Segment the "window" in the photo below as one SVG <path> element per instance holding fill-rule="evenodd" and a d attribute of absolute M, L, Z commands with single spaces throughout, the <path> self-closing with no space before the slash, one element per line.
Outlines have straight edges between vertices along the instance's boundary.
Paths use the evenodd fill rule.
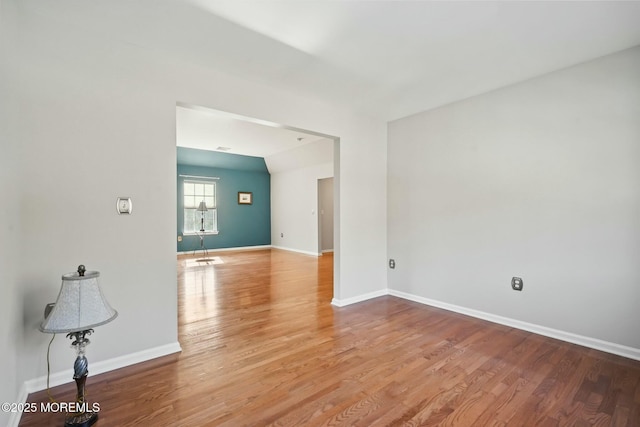
<path fill-rule="evenodd" d="M 202 216 L 203 212 L 197 210 L 202 201 L 206 203 L 207 210 L 204 214 L 204 229 L 205 233 L 218 233 L 217 222 L 216 195 L 216 185 L 214 182 L 194 181 L 184 181 L 183 185 L 184 193 L 184 213 L 183 234 L 194 234 L 201 231 L 203 227 L 202 222 Z"/>

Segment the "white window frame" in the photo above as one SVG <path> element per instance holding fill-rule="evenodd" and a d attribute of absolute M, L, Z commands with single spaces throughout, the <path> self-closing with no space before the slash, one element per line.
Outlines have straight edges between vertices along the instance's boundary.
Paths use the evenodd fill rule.
<path fill-rule="evenodd" d="M 215 181 L 209 181 L 193 179 L 183 180 L 183 191 L 182 195 L 183 201 L 183 222 L 182 227 L 183 235 L 203 235 L 199 227 L 201 223 L 201 213 L 197 209 L 201 201 L 205 201 L 207 208 L 206 216 L 210 216 L 210 219 L 205 219 L 205 235 L 219 234 L 217 219 L 217 187 Z M 188 215 L 193 215 L 195 224 L 194 230 L 186 230 L 186 226 L 188 219 Z M 207 227 L 207 223 L 212 221 L 213 225 L 211 229 Z M 187 190 L 187 185 L 193 185 L 193 189 Z M 208 192 L 207 186 L 212 190 Z"/>

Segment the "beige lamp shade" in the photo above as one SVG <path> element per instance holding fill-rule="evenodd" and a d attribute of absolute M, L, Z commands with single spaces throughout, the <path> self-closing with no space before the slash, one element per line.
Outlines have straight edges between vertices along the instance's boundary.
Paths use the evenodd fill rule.
<path fill-rule="evenodd" d="M 208 210 L 205 201 L 201 201 L 197 209 L 197 211 L 202 212 L 207 212 Z"/>
<path fill-rule="evenodd" d="M 86 271 L 82 277 L 78 272 L 62 275 L 62 285 L 55 305 L 49 314 L 40 325 L 40 331 L 48 333 L 66 333 L 86 330 L 109 322 L 116 318 L 118 314 L 109 304 L 103 294 L 98 282 L 99 272 L 95 271 Z"/>

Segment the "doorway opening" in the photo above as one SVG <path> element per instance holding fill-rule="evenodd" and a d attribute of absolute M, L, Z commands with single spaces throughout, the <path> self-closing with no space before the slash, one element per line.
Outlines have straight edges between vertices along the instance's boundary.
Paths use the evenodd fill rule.
<path fill-rule="evenodd" d="M 225 188 L 232 194 L 250 193 L 254 205 L 244 205 L 238 214 L 225 215 L 220 204 L 239 208 L 237 200 L 229 201 L 220 200 L 217 213 L 218 234 L 204 237 L 209 252 L 215 254 L 216 249 L 236 249 L 266 246 L 319 256 L 333 251 L 333 295 L 339 295 L 339 222 L 340 218 L 339 197 L 340 178 L 339 173 L 340 139 L 335 136 L 191 104 L 176 103 L 176 142 L 178 163 L 187 158 L 198 167 L 206 167 L 214 157 L 228 163 L 212 165 L 227 170 L 242 165 L 260 163 L 259 158 L 267 169 L 270 179 L 268 194 L 269 204 L 268 213 L 261 213 L 251 223 L 262 222 L 261 229 L 269 227 L 270 241 L 266 244 L 250 240 L 256 231 L 230 244 L 228 239 L 220 248 L 215 247 L 225 236 L 225 221 L 241 219 L 241 215 L 255 212 L 260 195 L 259 191 L 251 191 L 249 183 L 231 189 L 230 180 L 215 174 L 218 181 L 217 191 L 220 199 Z M 181 225 L 178 219 L 177 240 L 188 238 L 181 235 Z M 183 209 L 178 196 L 176 209 L 179 214 Z M 300 203 L 306 197 L 308 204 Z"/>

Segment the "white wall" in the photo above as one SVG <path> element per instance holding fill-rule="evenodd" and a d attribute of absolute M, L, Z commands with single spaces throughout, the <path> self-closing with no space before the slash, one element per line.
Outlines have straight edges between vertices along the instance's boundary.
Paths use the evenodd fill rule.
<path fill-rule="evenodd" d="M 177 347 L 177 320 L 175 242 L 169 231 L 175 229 L 175 101 L 170 101 L 169 94 L 156 88 L 157 80 L 142 78 L 150 67 L 143 55 L 138 59 L 131 48 L 118 49 L 106 40 L 81 33 L 35 14 L 28 14 L 24 7 L 19 14 L 15 72 L 11 77 L 18 93 L 20 132 L 15 142 L 24 148 L 23 165 L 20 172 L 22 221 L 18 286 L 22 293 L 17 303 L 24 313 L 19 335 L 19 381 L 43 377 L 46 373 L 46 346 L 49 336 L 37 331 L 45 303 L 55 301 L 61 282 L 61 275 L 75 270 L 79 264 L 101 272 L 101 284 L 107 299 L 120 315 L 110 324 L 97 328 L 87 352 L 91 372 L 95 374 L 99 362 L 165 346 Z M 67 339 L 61 334 L 52 345 L 51 369 L 54 374 L 71 369 L 74 356 Z M 117 196 L 131 196 L 135 210 L 130 217 L 116 214 L 115 203 Z"/>
<path fill-rule="evenodd" d="M 174 344 L 177 339 L 177 304 L 175 246 L 175 102 L 199 105 L 340 137 L 341 232 L 336 275 L 336 298 L 347 298 L 386 288 L 384 264 L 386 243 L 386 212 L 379 210 L 361 221 L 361 208 L 369 204 L 380 206 L 386 203 L 385 183 L 386 147 L 386 125 L 331 105 L 321 104 L 301 96 L 202 67 L 188 61 L 173 60 L 158 50 L 146 50 L 135 44 L 118 42 L 111 34 L 83 30 L 63 14 L 56 19 L 30 9 L 31 3 L 20 2 L 15 24 L 11 74 L 3 78 L 16 90 L 16 100 L 20 108 L 19 130 L 12 143 L 24 147 L 23 168 L 8 168 L 14 182 L 21 181 L 20 246 L 12 248 L 20 255 L 15 269 L 17 286 L 23 294 L 10 296 L 7 304 L 25 312 L 14 345 L 19 360 L 16 383 L 46 375 L 46 336 L 37 331 L 44 305 L 57 297 L 61 274 L 74 270 L 79 263 L 100 271 L 105 295 L 121 315 L 112 323 L 96 329 L 87 357 L 92 365 L 111 359 Z M 52 347 L 52 372 L 69 370 L 74 356 L 63 336 Z M 115 209 L 116 196 L 131 196 L 134 204 L 133 216 L 117 216 Z M 366 150 L 367 162 L 359 155 Z M 12 317 L 3 313 L 3 321 Z"/>
<path fill-rule="evenodd" d="M 333 176 L 333 163 L 326 163 L 322 165 L 311 166 L 274 174 L 271 175 L 271 194 L 272 246 L 317 255 L 319 246 L 318 205 L 318 179 L 326 178 Z"/>
<path fill-rule="evenodd" d="M 12 26 L 11 18 L 14 11 L 2 0 L 0 4 L 0 201 L 0 366 L 2 370 L 0 385 L 0 402 L 15 402 L 20 388 L 17 372 L 17 363 L 21 312 L 20 297 L 17 281 L 19 260 L 20 200 L 15 178 L 19 175 L 21 169 L 20 160 L 20 146 L 15 139 L 15 123 L 17 108 L 15 96 L 8 78 L 11 61 L 8 48 L 14 40 L 9 30 Z M 10 413 L 0 411 L 0 425 L 9 425 Z"/>
<path fill-rule="evenodd" d="M 274 247 L 315 255 L 319 254 L 318 193 L 318 179 L 333 177 L 334 173 L 334 141 L 326 138 L 290 150 L 267 157 L 265 161 L 271 174 L 271 242 Z"/>
<path fill-rule="evenodd" d="M 388 145 L 388 256 L 397 260 L 397 268 L 388 272 L 390 289 L 416 296 L 634 348 L 640 350 L 640 309 L 640 167 L 640 47 L 390 123 Z M 524 278 L 524 291 L 516 292 L 509 287 L 512 275 Z"/>

